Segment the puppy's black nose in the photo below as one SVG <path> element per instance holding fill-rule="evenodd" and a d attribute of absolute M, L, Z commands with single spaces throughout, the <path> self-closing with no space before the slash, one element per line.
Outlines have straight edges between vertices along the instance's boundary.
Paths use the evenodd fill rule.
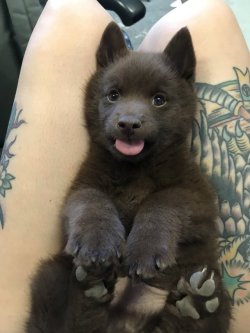
<path fill-rule="evenodd" d="M 120 118 L 117 124 L 117 127 L 122 130 L 134 130 L 140 128 L 142 124 L 141 125 L 141 121 L 133 116 L 127 115 L 121 117 Z"/>

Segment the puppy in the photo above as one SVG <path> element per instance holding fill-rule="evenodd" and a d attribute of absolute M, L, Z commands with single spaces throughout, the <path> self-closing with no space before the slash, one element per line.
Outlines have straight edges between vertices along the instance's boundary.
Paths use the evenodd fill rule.
<path fill-rule="evenodd" d="M 87 129 L 90 137 L 90 145 L 87 157 L 81 167 L 68 193 L 62 212 L 62 219 L 65 238 L 63 244 L 64 251 L 41 265 L 32 285 L 32 308 L 26 331 L 30 333 L 180 333 L 188 332 L 205 333 L 228 333 L 231 309 L 228 295 L 223 287 L 218 265 L 215 219 L 217 213 L 214 194 L 195 163 L 188 144 L 196 107 L 196 99 L 193 87 L 196 61 L 190 33 L 187 28 L 181 29 L 173 38 L 162 53 L 152 53 L 132 52 L 127 49 L 121 32 L 115 23 L 110 23 L 105 31 L 96 54 L 97 69 L 87 84 L 84 109 Z"/>

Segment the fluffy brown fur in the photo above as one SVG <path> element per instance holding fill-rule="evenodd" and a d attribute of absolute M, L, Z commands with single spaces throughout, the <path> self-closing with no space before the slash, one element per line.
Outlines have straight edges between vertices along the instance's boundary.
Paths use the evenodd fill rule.
<path fill-rule="evenodd" d="M 82 165 L 66 199 L 62 214 L 65 236 L 65 251 L 41 265 L 32 285 L 32 310 L 27 326 L 27 333 L 164 333 L 196 333 L 228 333 L 230 314 L 229 298 L 222 285 L 218 264 L 215 221 L 216 217 L 215 197 L 207 182 L 201 174 L 190 152 L 188 142 L 196 107 L 196 99 L 193 87 L 195 72 L 195 56 L 190 35 L 186 28 L 181 29 L 172 39 L 163 53 L 128 52 L 119 28 L 112 22 L 104 32 L 97 54 L 97 68 L 86 89 L 85 118 L 91 141 L 87 157 Z M 216 287 L 213 295 L 207 297 L 186 291 L 200 316 L 199 320 L 183 315 L 176 308 L 176 301 L 185 297 L 177 289 L 178 282 L 182 277 L 188 281 L 194 272 L 201 271 L 206 266 L 207 270 L 202 283 L 213 274 Z M 87 291 L 101 283 L 105 286 L 107 294 L 89 298 Z M 205 301 L 216 296 L 219 300 L 219 308 L 210 314 L 205 308 Z M 77 266 L 83 267 L 88 275 L 81 282 L 76 279 Z"/>

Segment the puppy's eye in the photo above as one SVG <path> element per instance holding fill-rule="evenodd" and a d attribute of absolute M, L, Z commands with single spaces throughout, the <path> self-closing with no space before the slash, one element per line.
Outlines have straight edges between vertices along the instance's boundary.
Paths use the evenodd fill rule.
<path fill-rule="evenodd" d="M 153 106 L 158 107 L 160 107 L 166 104 L 167 100 L 166 102 L 166 97 L 162 94 L 156 94 L 153 98 L 152 102 Z"/>
<path fill-rule="evenodd" d="M 115 102 L 120 98 L 120 94 L 118 90 L 117 89 L 113 89 L 108 93 L 107 97 L 108 101 L 113 103 L 114 102 Z"/>

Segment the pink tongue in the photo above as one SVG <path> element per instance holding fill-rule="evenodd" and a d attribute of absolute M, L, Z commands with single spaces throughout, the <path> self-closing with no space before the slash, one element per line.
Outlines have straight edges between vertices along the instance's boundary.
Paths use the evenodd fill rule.
<path fill-rule="evenodd" d="M 134 141 L 129 143 L 118 139 L 116 139 L 115 144 L 116 149 L 121 153 L 125 155 L 136 155 L 140 153 L 143 150 L 144 146 L 144 141 L 142 140 Z"/>

